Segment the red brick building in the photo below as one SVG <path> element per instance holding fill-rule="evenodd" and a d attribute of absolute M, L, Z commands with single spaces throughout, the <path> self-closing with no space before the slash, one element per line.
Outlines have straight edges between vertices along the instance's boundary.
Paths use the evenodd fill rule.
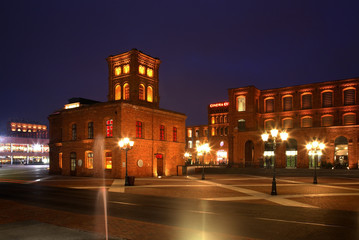
<path fill-rule="evenodd" d="M 260 167 L 265 165 L 266 158 L 274 158 L 273 144 L 269 143 L 265 144 L 261 139 L 261 134 L 273 128 L 285 130 L 289 133 L 289 140 L 278 145 L 276 149 L 276 166 L 284 168 L 307 168 L 313 166 L 313 157 L 308 155 L 306 144 L 316 138 L 325 143 L 326 147 L 319 158 L 319 164 L 329 164 L 341 167 L 357 168 L 359 159 L 359 127 L 358 123 L 359 111 L 358 89 L 359 85 L 359 78 L 349 79 L 265 90 L 259 90 L 253 86 L 229 89 L 229 158 L 231 164 L 241 167 Z"/>
<path fill-rule="evenodd" d="M 134 141 L 133 149 L 128 152 L 128 160 L 127 167 L 129 176 L 164 176 L 177 174 L 177 166 L 184 163 L 183 157 L 185 146 L 185 123 L 186 115 L 159 108 L 159 100 L 158 77 L 160 60 L 149 56 L 135 49 L 134 49 L 128 52 L 107 58 L 109 70 L 109 86 L 108 101 L 102 103 L 80 98 L 71 100 L 62 110 L 55 112 L 49 116 L 50 154 L 50 172 L 58 174 L 84 176 L 102 176 L 124 178 L 126 165 L 125 152 L 119 148 L 118 142 L 121 138 L 128 137 Z"/>

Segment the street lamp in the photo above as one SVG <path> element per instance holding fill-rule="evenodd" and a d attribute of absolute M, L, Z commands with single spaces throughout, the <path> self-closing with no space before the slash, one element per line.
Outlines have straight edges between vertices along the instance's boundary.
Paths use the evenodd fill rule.
<path fill-rule="evenodd" d="M 205 180 L 204 168 L 205 154 L 210 152 L 210 148 L 208 143 L 204 143 L 206 144 L 199 145 L 197 148 L 198 155 L 201 156 L 203 155 L 202 170 L 202 180 Z"/>
<path fill-rule="evenodd" d="M 306 147 L 308 151 L 308 155 L 312 155 L 314 158 L 314 173 L 313 184 L 317 184 L 317 177 L 316 168 L 318 160 L 318 155 L 320 155 L 322 154 L 322 150 L 325 148 L 325 144 L 324 143 L 320 143 L 317 141 L 312 141 L 306 145 Z"/>
<path fill-rule="evenodd" d="M 118 143 L 120 148 L 123 150 L 125 150 L 126 154 L 126 158 L 125 173 L 125 186 L 129 186 L 128 176 L 127 169 L 127 152 L 132 149 L 133 145 L 134 145 L 134 141 L 132 141 L 128 138 L 122 138 Z"/>
<path fill-rule="evenodd" d="M 271 195 L 277 195 L 276 184 L 276 174 L 275 165 L 276 167 L 275 159 L 276 161 L 275 154 L 276 144 L 276 140 L 278 136 L 278 132 L 279 132 L 277 129 L 272 129 L 270 132 L 270 134 L 266 133 L 263 133 L 261 136 L 263 141 L 266 142 L 267 142 L 270 136 L 272 137 L 273 141 L 274 160 L 273 167 L 273 173 L 272 188 Z M 284 131 L 280 132 L 282 133 L 279 133 L 280 137 L 281 140 L 286 141 L 288 137 L 288 133 Z"/>
<path fill-rule="evenodd" d="M 184 155 L 185 161 L 185 165 L 188 165 L 188 162 L 190 155 L 188 152 L 185 152 Z"/>

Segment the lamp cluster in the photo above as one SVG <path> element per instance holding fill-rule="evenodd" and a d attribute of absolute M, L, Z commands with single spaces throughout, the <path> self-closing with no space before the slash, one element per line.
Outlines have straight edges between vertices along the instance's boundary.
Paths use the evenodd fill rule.
<path fill-rule="evenodd" d="M 132 148 L 134 145 L 134 141 L 132 141 L 128 138 L 123 138 L 118 142 L 120 143 L 118 143 L 121 149 L 126 150 L 126 149 L 128 150 L 132 149 Z"/>
<path fill-rule="evenodd" d="M 309 152 L 308 154 L 311 155 L 321 155 L 322 153 L 321 151 L 325 148 L 325 144 L 323 143 L 321 143 L 317 141 L 315 141 L 308 143 L 306 146 L 306 147 Z"/>

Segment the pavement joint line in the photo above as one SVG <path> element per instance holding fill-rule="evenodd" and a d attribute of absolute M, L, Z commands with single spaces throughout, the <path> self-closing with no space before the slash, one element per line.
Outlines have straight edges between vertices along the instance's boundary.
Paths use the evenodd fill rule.
<path fill-rule="evenodd" d="M 209 181 L 202 180 L 202 182 L 207 183 L 205 184 L 213 185 L 232 190 L 238 192 L 244 193 L 251 196 L 255 197 L 259 197 L 262 199 L 264 199 L 275 203 L 278 204 L 286 206 L 300 207 L 311 208 L 318 208 L 318 207 L 311 205 L 303 203 L 298 202 L 293 200 L 282 198 L 277 198 L 277 196 L 274 196 L 263 193 L 256 191 L 244 188 L 234 187 L 235 186 L 221 184 Z"/>
<path fill-rule="evenodd" d="M 310 225 L 326 227 L 335 227 L 342 228 L 343 226 L 327 224 L 319 223 L 305 222 L 297 221 L 287 220 L 279 219 L 263 218 L 255 218 L 259 220 L 271 221 L 284 222 L 288 223 L 301 224 Z"/>
<path fill-rule="evenodd" d="M 124 205 L 139 206 L 142 204 L 129 203 L 127 202 L 113 201 L 108 201 L 111 203 L 119 204 Z"/>

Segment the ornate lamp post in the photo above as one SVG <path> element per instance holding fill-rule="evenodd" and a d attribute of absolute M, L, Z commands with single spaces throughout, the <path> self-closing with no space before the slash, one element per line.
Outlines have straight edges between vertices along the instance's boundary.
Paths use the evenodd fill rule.
<path fill-rule="evenodd" d="M 127 169 L 127 152 L 132 149 L 132 148 L 134 145 L 134 141 L 132 141 L 128 138 L 123 138 L 118 142 L 120 143 L 118 143 L 121 149 L 124 150 L 125 150 L 126 154 L 126 158 L 125 173 L 125 186 L 129 186 L 128 176 Z"/>
<path fill-rule="evenodd" d="M 312 141 L 306 145 L 306 147 L 308 151 L 308 155 L 312 155 L 314 158 L 314 173 L 313 184 L 317 184 L 317 175 L 316 168 L 318 160 L 318 155 L 321 155 L 322 150 L 325 148 L 325 144 L 324 143 L 320 143 L 317 141 Z"/>
<path fill-rule="evenodd" d="M 205 158 L 205 154 L 210 152 L 210 148 L 208 143 L 204 143 L 206 144 L 199 145 L 197 148 L 198 155 L 201 156 L 203 155 L 202 170 L 202 180 L 205 180 L 204 165 Z"/>
<path fill-rule="evenodd" d="M 272 129 L 270 132 L 270 134 L 266 133 L 263 133 L 261 136 L 263 141 L 266 142 L 267 142 L 270 136 L 273 140 L 274 161 L 273 168 L 273 173 L 272 188 L 271 195 L 277 195 L 276 184 L 276 172 L 275 168 L 276 164 L 275 152 L 276 146 L 276 140 L 278 136 L 278 132 L 280 132 L 276 129 Z M 288 133 L 284 132 L 279 133 L 281 140 L 286 141 L 288 137 Z"/>

